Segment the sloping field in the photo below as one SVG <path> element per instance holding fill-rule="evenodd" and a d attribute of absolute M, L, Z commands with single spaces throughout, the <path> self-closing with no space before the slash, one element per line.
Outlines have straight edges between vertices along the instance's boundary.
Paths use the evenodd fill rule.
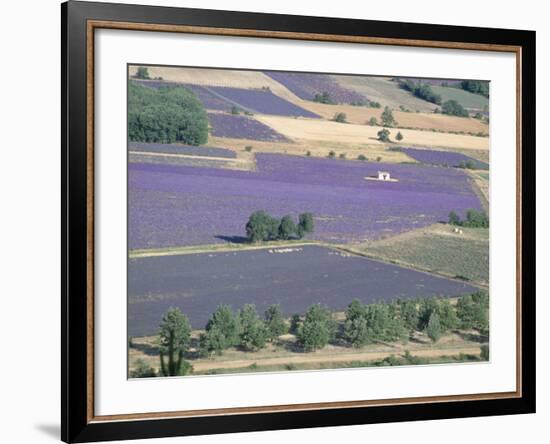
<path fill-rule="evenodd" d="M 479 133 L 488 134 L 488 125 L 476 119 L 470 118 L 464 118 L 440 114 L 393 111 L 394 118 L 398 122 L 397 127 L 419 128 L 428 130 L 433 129 L 440 131 L 449 132 Z M 309 110 L 329 120 L 333 118 L 336 113 L 341 112 L 345 112 L 347 121 L 351 123 L 362 125 L 366 124 L 370 118 L 375 117 L 380 123 L 383 110 L 359 106 L 343 105 L 332 105 L 311 102 L 301 105 Z"/>
<path fill-rule="evenodd" d="M 432 90 L 437 94 L 441 95 L 443 102 L 449 100 L 455 100 L 459 102 L 462 106 L 466 108 L 482 110 L 485 106 L 489 106 L 489 102 L 488 98 L 478 94 L 474 94 L 469 92 L 462 89 L 449 87 L 436 86 L 432 86 Z"/>
<path fill-rule="evenodd" d="M 260 71 L 254 71 L 221 69 L 201 68 L 169 67 L 148 67 L 150 78 L 161 77 L 165 81 L 201 85 L 253 89 L 260 89 L 266 86 L 277 95 L 293 102 L 295 101 L 300 102 L 299 98 L 281 84 L 275 81 Z M 130 67 L 130 76 L 134 75 L 137 70 L 137 67 Z"/>
<path fill-rule="evenodd" d="M 489 229 L 462 228 L 463 234 L 454 234 L 450 226 L 440 224 L 408 232 L 394 237 L 373 242 L 365 246 L 362 250 L 368 255 L 386 260 L 390 260 L 420 269 L 452 276 L 462 276 L 472 281 L 487 285 L 489 281 Z"/>
<path fill-rule="evenodd" d="M 331 100 L 336 103 L 349 104 L 368 100 L 366 96 L 352 89 L 345 88 L 337 83 L 330 75 L 324 74 L 289 72 L 265 71 L 264 73 L 287 88 L 300 98 L 311 102 L 317 94 L 328 93 Z"/>
<path fill-rule="evenodd" d="M 403 151 L 414 159 L 421 163 L 432 165 L 455 167 L 460 167 L 465 162 L 471 162 L 474 166 L 475 169 L 489 170 L 489 166 L 487 163 L 478 161 L 478 160 L 465 155 L 461 153 L 423 149 L 409 148 L 402 148 Z"/>
<path fill-rule="evenodd" d="M 135 151 L 153 153 L 177 154 L 195 156 L 219 157 L 228 158 L 235 158 L 236 154 L 234 151 L 222 148 L 203 146 L 194 146 L 179 144 L 166 144 L 152 143 L 130 142 L 128 146 L 129 151 Z"/>
<path fill-rule="evenodd" d="M 295 139 L 331 141 L 335 142 L 350 143 L 378 144 L 377 134 L 380 128 L 363 125 L 343 124 L 335 122 L 304 119 L 296 119 L 283 117 L 263 116 L 256 116 L 258 120 L 271 127 L 276 131 L 290 138 Z M 434 147 L 464 148 L 482 150 L 489 150 L 489 138 L 414 130 L 401 129 L 400 131 L 404 137 L 404 142 L 411 145 L 416 145 Z M 390 139 L 397 133 L 397 129 L 391 129 Z"/>
<path fill-rule="evenodd" d="M 336 311 L 342 311 L 355 297 L 368 304 L 376 301 L 437 295 L 451 297 L 473 292 L 476 288 L 467 284 L 364 258 L 341 253 L 336 250 L 317 246 L 304 246 L 290 249 L 269 249 L 246 251 L 151 257 L 129 260 L 128 275 L 128 336 L 142 336 L 155 334 L 163 314 L 171 307 L 179 307 L 188 317 L 194 329 L 204 328 L 211 313 L 222 303 L 237 309 L 248 303 L 254 303 L 259 312 L 263 312 L 270 304 L 280 304 L 284 314 L 303 313 L 311 304 L 321 303 Z"/>
<path fill-rule="evenodd" d="M 431 112 L 438 106 L 428 102 L 417 98 L 398 87 L 397 82 L 393 82 L 390 78 L 382 77 L 355 76 L 347 75 L 333 75 L 332 77 L 341 85 L 346 88 L 352 89 L 367 96 L 370 100 L 378 102 L 383 106 L 388 106 L 393 109 L 399 109 L 400 105 L 404 106 L 412 111 Z"/>
<path fill-rule="evenodd" d="M 208 119 L 212 128 L 212 135 L 219 137 L 224 137 L 245 139 L 267 141 L 275 142 L 284 141 L 289 141 L 286 137 L 264 124 L 255 119 L 246 116 L 238 115 L 215 113 L 208 113 Z"/>
<path fill-rule="evenodd" d="M 468 208 L 481 209 L 480 203 L 471 186 L 469 177 L 461 170 L 417 165 L 363 162 L 266 154 L 256 154 L 256 171 L 241 171 L 224 169 L 130 163 L 128 170 L 129 188 L 128 243 L 129 249 L 162 248 L 244 241 L 246 223 L 252 212 L 263 209 L 277 218 L 289 214 L 296 220 L 299 213 L 310 212 L 314 215 L 315 229 L 310 239 L 334 243 L 362 242 L 399 233 L 447 219 L 450 211 L 456 211 L 463 218 Z M 376 175 L 379 170 L 388 171 L 398 182 L 386 182 L 364 179 Z"/>
<path fill-rule="evenodd" d="M 301 117 L 318 118 L 318 115 L 284 99 L 274 94 L 270 90 L 260 89 L 249 89 L 226 87 L 208 87 L 209 91 L 233 104 L 246 110 L 262 114 Z"/>

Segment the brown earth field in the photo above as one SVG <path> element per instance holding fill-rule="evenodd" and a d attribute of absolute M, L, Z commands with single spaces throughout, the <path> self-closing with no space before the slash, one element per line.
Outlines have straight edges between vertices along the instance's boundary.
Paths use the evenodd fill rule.
<path fill-rule="evenodd" d="M 307 368 L 335 368 L 354 361 L 376 361 L 393 355 L 398 356 L 408 351 L 415 356 L 427 358 L 449 357 L 463 355 L 480 356 L 480 345 L 484 344 L 484 340 L 476 331 L 453 331 L 440 339 L 436 344 L 432 344 L 430 340 L 422 333 L 416 333 L 414 337 L 409 343 L 405 344 L 399 342 L 389 343 L 374 343 L 361 348 L 355 348 L 344 345 L 330 345 L 320 350 L 306 353 L 296 350 L 294 335 L 288 334 L 280 337 L 280 342 L 276 344 L 269 344 L 262 350 L 255 352 L 247 352 L 232 348 L 224 351 L 222 355 L 205 358 L 199 358 L 187 357 L 193 366 L 195 375 L 218 369 L 244 369 L 254 365 L 260 367 L 266 367 L 296 365 Z M 130 372 L 134 369 L 138 359 L 142 360 L 158 371 L 159 367 L 159 359 L 157 343 L 158 338 L 154 336 L 147 337 L 133 338 L 129 353 Z M 192 335 L 195 343 L 200 332 L 196 331 Z M 194 349 L 189 353 L 193 355 Z"/>
<path fill-rule="evenodd" d="M 427 130 L 435 130 L 445 132 L 460 132 L 476 134 L 479 133 L 488 134 L 488 125 L 476 119 L 451 116 L 441 114 L 427 113 L 406 112 L 394 110 L 393 115 L 397 123 L 396 127 L 401 128 L 411 128 Z M 380 123 L 383 109 L 369 108 L 361 106 L 343 105 L 332 105 L 303 101 L 301 106 L 323 117 L 328 120 L 332 119 L 336 113 L 342 112 L 346 114 L 346 118 L 349 123 L 364 125 L 374 116 Z"/>
<path fill-rule="evenodd" d="M 292 139 L 296 139 L 312 141 L 321 141 L 331 143 L 361 144 L 376 145 L 385 145 L 378 140 L 377 134 L 381 128 L 364 125 L 347 124 L 315 119 L 293 118 L 275 116 L 255 115 L 258 120 L 271 127 L 276 131 Z M 489 138 L 436 132 L 400 129 L 400 131 L 404 138 L 402 144 L 416 146 L 437 148 L 441 147 L 450 148 L 458 148 L 476 150 L 489 150 Z M 398 130 L 390 128 L 390 138 L 392 141 Z"/>

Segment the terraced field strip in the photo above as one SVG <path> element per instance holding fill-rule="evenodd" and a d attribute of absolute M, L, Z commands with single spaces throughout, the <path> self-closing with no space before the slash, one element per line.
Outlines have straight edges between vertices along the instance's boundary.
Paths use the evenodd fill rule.
<path fill-rule="evenodd" d="M 129 151 L 129 154 L 133 154 L 143 156 L 163 157 L 174 158 L 182 158 L 195 159 L 206 160 L 219 161 L 227 163 L 229 162 L 242 163 L 248 163 L 249 161 L 245 159 L 236 158 L 220 157 L 209 156 L 197 155 L 181 154 L 167 153 L 154 152 L 140 151 Z"/>
<path fill-rule="evenodd" d="M 285 357 L 254 359 L 254 358 L 238 360 L 216 361 L 200 360 L 192 361 L 194 371 L 199 372 L 217 369 L 240 368 L 244 368 L 254 364 L 261 366 L 293 364 L 316 363 L 338 363 L 356 361 L 373 361 L 382 359 L 405 351 L 399 350 L 383 352 L 365 352 L 345 353 L 331 355 L 325 354 L 302 354 Z M 423 357 L 456 356 L 461 354 L 469 354 L 479 356 L 480 352 L 480 347 L 465 346 L 453 348 L 422 349 L 411 351 L 414 356 Z"/>
<path fill-rule="evenodd" d="M 299 139 L 317 141 L 329 141 L 347 143 L 358 143 L 388 145 L 379 141 L 377 134 L 381 128 L 364 125 L 345 124 L 334 122 L 309 119 L 299 119 L 275 116 L 257 115 L 257 120 L 272 128 L 276 131 L 292 139 Z M 419 146 L 459 148 L 478 150 L 489 150 L 489 138 L 472 136 L 404 129 L 400 131 L 408 145 Z M 397 129 L 390 129 L 390 138 L 397 133 Z"/>

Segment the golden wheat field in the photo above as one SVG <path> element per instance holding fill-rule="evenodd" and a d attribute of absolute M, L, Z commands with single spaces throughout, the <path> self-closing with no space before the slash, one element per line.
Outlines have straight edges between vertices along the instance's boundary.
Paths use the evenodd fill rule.
<path fill-rule="evenodd" d="M 354 125 L 314 119 L 303 119 L 275 116 L 257 115 L 256 118 L 263 123 L 271 127 L 278 132 L 292 139 L 310 140 L 340 143 L 373 144 L 385 145 L 377 139 L 377 134 L 381 128 L 364 125 Z M 390 129 L 390 139 L 393 140 L 398 130 L 404 136 L 403 143 L 409 145 L 417 145 L 427 147 L 436 147 L 459 148 L 479 150 L 489 150 L 489 138 L 426 131 L 398 129 Z"/>

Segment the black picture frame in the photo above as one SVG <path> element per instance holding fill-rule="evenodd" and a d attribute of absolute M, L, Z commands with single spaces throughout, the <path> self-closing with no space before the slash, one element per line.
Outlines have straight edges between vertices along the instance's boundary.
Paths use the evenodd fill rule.
<path fill-rule="evenodd" d="M 301 428 L 498 415 L 535 413 L 535 99 L 535 32 L 527 31 L 299 16 L 69 1 L 61 5 L 62 39 L 62 97 L 62 176 L 62 275 L 62 330 L 61 439 L 66 442 L 83 442 Z M 224 415 L 96 421 L 90 414 L 90 373 L 93 369 L 88 358 L 90 338 L 93 333 L 93 317 L 87 296 L 93 283 L 90 273 L 90 192 L 88 147 L 90 142 L 87 80 L 89 76 L 87 44 L 90 20 L 115 22 L 189 26 L 306 34 L 440 42 L 491 45 L 510 45 L 520 48 L 521 110 L 530 116 L 521 120 L 521 197 L 521 280 L 519 290 L 523 296 L 520 308 L 520 373 L 521 393 L 516 397 L 494 399 L 454 400 L 431 402 L 328 408 L 292 411 L 246 412 Z"/>

